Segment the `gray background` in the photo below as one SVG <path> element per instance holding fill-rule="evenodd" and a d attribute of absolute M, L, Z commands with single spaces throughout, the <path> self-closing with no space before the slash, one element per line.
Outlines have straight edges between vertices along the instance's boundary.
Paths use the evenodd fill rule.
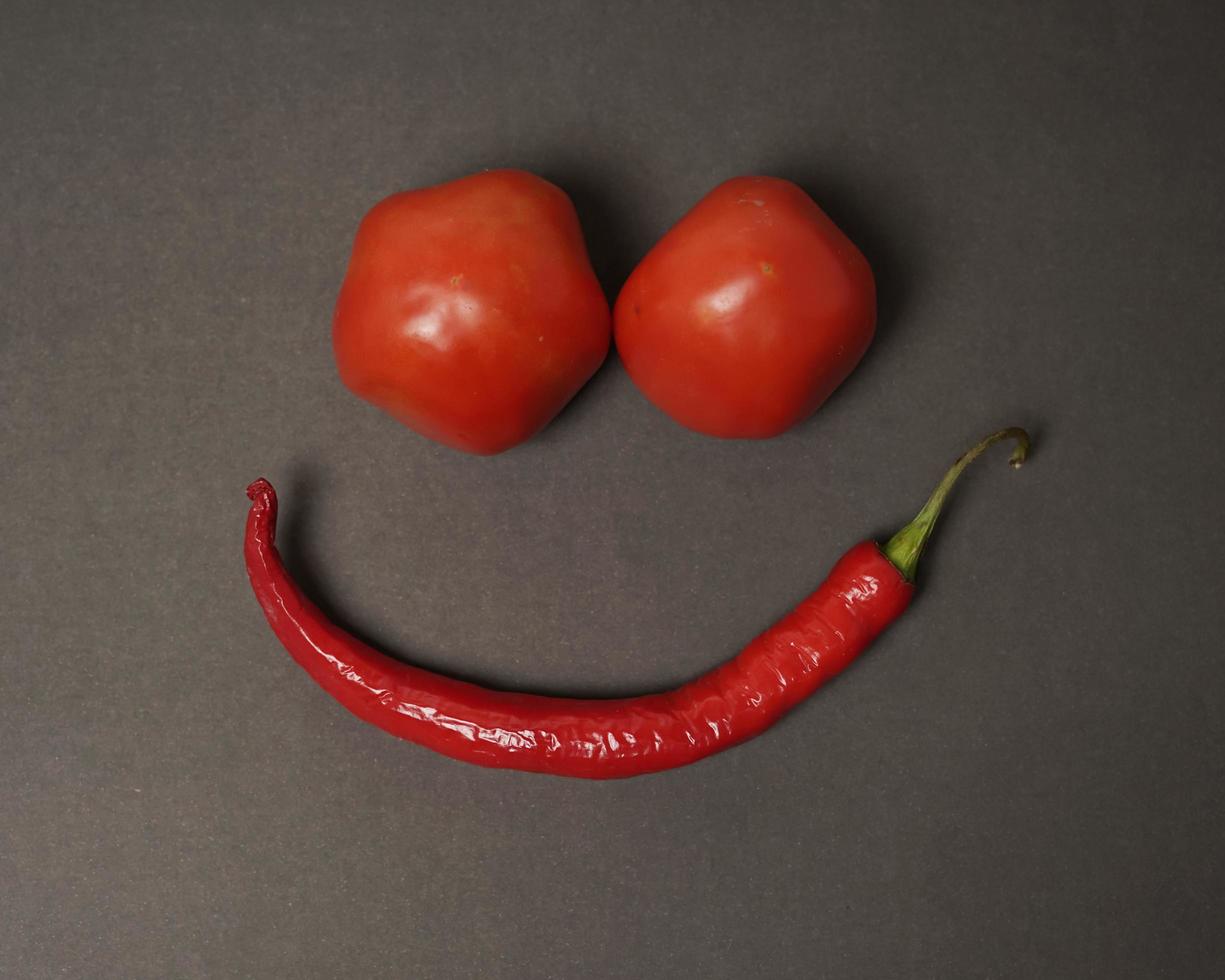
<path fill-rule="evenodd" d="M 6 0 L 0 30 L 0 637 L 0 973 L 7 977 L 1186 977 L 1219 974 L 1223 940 L 1225 689 L 1222 545 L 1225 198 L 1225 21 L 1218 3 L 288 4 L 53 5 Z M 878 271 L 882 317 L 877 342 L 860 369 L 810 423 L 772 442 L 724 443 L 684 432 L 641 399 L 615 357 L 543 436 L 499 459 L 474 459 L 426 442 L 347 394 L 335 377 L 328 340 L 331 309 L 358 218 L 383 194 L 502 164 L 534 169 L 572 192 L 609 294 L 656 238 L 719 179 L 749 171 L 798 179 L 861 246 Z M 927 561 L 920 601 L 857 667 L 760 740 L 688 770 L 604 785 L 466 768 L 361 725 L 316 690 L 271 637 L 246 582 L 239 552 L 247 481 L 263 473 L 282 490 L 286 559 L 322 604 L 363 635 L 419 662 L 497 684 L 556 692 L 619 693 L 676 683 L 726 657 L 814 586 L 845 547 L 907 520 L 951 457 L 984 433 L 1013 422 L 1033 427 L 1039 451 L 1017 475 L 997 452 L 968 477 Z"/>

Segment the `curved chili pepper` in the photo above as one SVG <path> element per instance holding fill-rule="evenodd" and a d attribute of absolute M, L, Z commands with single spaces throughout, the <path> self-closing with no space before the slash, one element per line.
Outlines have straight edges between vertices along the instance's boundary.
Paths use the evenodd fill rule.
<path fill-rule="evenodd" d="M 479 765 L 594 779 L 626 777 L 687 765 L 758 735 L 845 667 L 910 603 L 916 566 L 949 490 L 967 464 L 992 444 L 1008 437 L 1018 442 L 1010 461 L 1015 468 L 1026 458 L 1030 440 L 1023 430 L 1012 428 L 995 433 L 960 458 L 913 521 L 881 548 L 873 542 L 860 543 L 844 555 L 816 591 L 726 663 L 672 691 L 618 699 L 571 699 L 493 690 L 411 666 L 377 651 L 333 624 L 306 598 L 285 569 L 274 544 L 278 497 L 266 479 L 255 480 L 246 490 L 252 502 L 246 526 L 245 557 L 252 587 L 275 634 L 293 657 L 323 689 L 360 718 L 398 736 L 454 758 Z"/>

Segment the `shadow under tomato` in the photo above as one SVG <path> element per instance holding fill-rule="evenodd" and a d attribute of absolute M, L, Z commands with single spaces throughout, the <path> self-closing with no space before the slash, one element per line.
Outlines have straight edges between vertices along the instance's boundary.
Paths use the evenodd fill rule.
<path fill-rule="evenodd" d="M 873 270 L 877 297 L 877 322 L 875 336 L 865 355 L 851 374 L 834 392 L 825 404 L 859 390 L 863 378 L 872 379 L 874 355 L 882 345 L 890 343 L 898 330 L 904 329 L 906 306 L 923 274 L 923 265 L 918 256 L 903 254 L 903 227 L 907 214 L 890 203 L 897 197 L 863 179 L 854 180 L 804 164 L 783 161 L 763 168 L 761 172 L 792 181 L 807 193 L 862 252 Z M 819 408 L 811 418 L 800 424 L 801 428 L 813 424 L 823 410 Z"/>
<path fill-rule="evenodd" d="M 794 182 L 807 193 L 864 254 L 873 270 L 876 283 L 878 312 L 877 341 L 887 338 L 897 326 L 921 268 L 918 257 L 901 255 L 901 226 L 904 216 L 893 212 L 889 195 L 879 188 L 808 167 L 783 164 L 767 172 Z"/>
<path fill-rule="evenodd" d="M 600 176 L 587 164 L 563 162 L 541 168 L 540 175 L 563 189 L 569 196 L 579 217 L 592 266 L 611 307 L 615 301 L 622 285 L 642 256 L 625 219 L 626 202 L 620 201 L 606 188 L 618 186 L 611 175 Z"/>
<path fill-rule="evenodd" d="M 555 160 L 550 164 L 544 164 L 538 172 L 545 178 L 563 189 L 573 202 L 581 224 L 591 264 L 611 309 L 623 284 L 646 250 L 637 242 L 626 219 L 627 203 L 608 189 L 619 185 L 613 174 L 600 174 L 593 161 Z M 557 416 L 535 439 L 552 441 L 589 418 L 621 371 L 620 361 L 614 344 L 610 342 L 609 352 L 604 362 Z"/>
<path fill-rule="evenodd" d="M 603 410 L 601 406 L 608 392 L 617 381 L 617 375 L 623 370 L 615 347 L 610 346 L 608 356 L 595 373 L 549 424 L 529 441 L 546 445 L 568 437 L 570 432 L 592 424 L 592 417 Z"/>

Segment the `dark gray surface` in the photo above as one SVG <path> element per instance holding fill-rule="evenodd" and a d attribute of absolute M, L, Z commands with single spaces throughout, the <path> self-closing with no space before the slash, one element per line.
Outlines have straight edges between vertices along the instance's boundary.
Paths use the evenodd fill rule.
<path fill-rule="evenodd" d="M 404 4 L 287 4 L 276 14 L 240 3 L 67 6 L 6 0 L 0 32 L 0 636 L 0 973 L 6 977 L 1192 977 L 1219 971 L 1223 942 L 1225 687 L 1222 546 L 1225 200 L 1225 25 L 1218 4 Z M 879 273 L 883 319 L 864 365 L 809 425 L 771 442 L 729 445 L 683 432 L 645 403 L 614 359 L 545 435 L 500 459 L 474 459 L 424 442 L 344 392 L 327 345 L 330 311 L 356 221 L 383 194 L 500 164 L 533 168 L 572 191 L 609 290 L 674 219 L 722 177 L 758 171 L 798 178 L 862 247 Z M 364 727 L 317 691 L 273 640 L 248 589 L 239 554 L 247 481 L 264 473 L 283 491 L 286 557 L 321 601 L 366 635 L 421 662 L 505 685 L 603 694 L 671 684 L 724 658 L 814 585 L 844 547 L 908 518 L 952 455 L 1006 423 L 1032 425 L 1040 447 L 1031 465 L 1012 475 L 1001 451 L 969 477 L 929 558 L 920 601 L 855 669 L 757 742 L 682 772 L 594 785 L 463 767 Z"/>

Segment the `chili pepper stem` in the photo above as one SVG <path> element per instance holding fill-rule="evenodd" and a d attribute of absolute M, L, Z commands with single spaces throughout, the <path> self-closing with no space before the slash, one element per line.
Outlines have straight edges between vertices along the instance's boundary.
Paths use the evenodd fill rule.
<path fill-rule="evenodd" d="M 984 439 L 959 458 L 945 475 L 915 518 L 892 537 L 882 549 L 885 556 L 909 582 L 914 582 L 918 563 L 948 496 L 961 474 L 970 463 L 995 443 L 1008 439 L 1016 440 L 1016 445 L 1009 459 L 1010 467 L 1019 468 L 1027 457 L 1030 447 L 1030 438 L 1023 428 L 1012 427 L 998 431 Z"/>

